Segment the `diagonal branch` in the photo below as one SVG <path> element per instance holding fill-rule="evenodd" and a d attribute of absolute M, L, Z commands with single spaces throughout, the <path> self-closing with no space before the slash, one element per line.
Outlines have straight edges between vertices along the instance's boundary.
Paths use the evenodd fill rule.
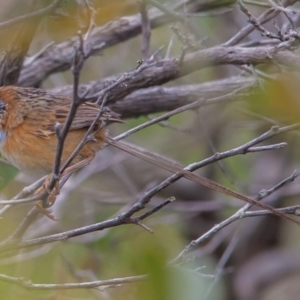
<path fill-rule="evenodd" d="M 69 40 L 56 45 L 52 45 L 45 50 L 41 55 L 36 57 L 33 61 L 29 58 L 25 61 L 23 70 L 22 70 L 18 85 L 23 86 L 39 86 L 43 80 L 51 74 L 69 69 L 72 63 L 72 59 L 71 59 L 74 49 L 78 47 L 78 37 L 74 37 Z M 141 19 L 139 14 L 114 20 L 103 26 L 96 28 L 89 36 L 85 43 L 90 50 L 91 48 L 90 55 L 93 55 L 107 48 L 130 39 L 140 34 L 141 32 Z M 174 11 L 180 10 L 182 7 L 186 7 L 186 13 L 195 13 L 201 11 L 201 12 L 227 5 L 232 4 L 233 0 L 220 2 L 220 0 L 210 1 L 206 3 L 201 0 L 186 0 L 175 6 Z M 149 9 L 148 14 L 151 28 L 156 28 L 173 21 L 173 17 L 168 16 L 156 9 Z"/>
<path fill-rule="evenodd" d="M 107 100 L 107 104 L 109 105 L 123 99 L 131 93 L 139 89 L 144 88 L 161 85 L 191 73 L 208 67 L 224 65 L 228 64 L 233 65 L 242 65 L 249 64 L 254 65 L 266 63 L 272 64 L 275 62 L 293 70 L 300 70 L 300 56 L 289 51 L 275 51 L 273 47 L 269 46 L 252 48 L 234 47 L 226 47 L 218 46 L 198 51 L 187 55 L 181 64 L 178 58 L 171 58 L 143 64 L 134 74 L 136 76 L 128 76 L 125 81 L 115 87 L 110 93 Z M 97 93 L 107 86 L 113 83 L 123 75 L 118 75 L 93 82 L 88 85 L 81 85 L 80 90 L 82 94 L 87 91 L 86 100 L 93 100 L 97 97 Z M 70 85 L 65 87 L 50 90 L 54 93 L 70 94 Z"/>
<path fill-rule="evenodd" d="M 144 281 L 146 280 L 146 275 L 135 276 L 129 277 L 120 278 L 116 278 L 105 280 L 101 280 L 89 282 L 74 283 L 54 284 L 48 284 L 32 283 L 31 280 L 26 280 L 25 278 L 21 278 L 13 277 L 2 274 L 0 274 L 0 281 L 9 283 L 14 284 L 25 289 L 30 290 L 61 290 L 80 289 L 84 288 L 86 289 L 95 288 L 103 286 L 114 286 L 128 283 Z"/>

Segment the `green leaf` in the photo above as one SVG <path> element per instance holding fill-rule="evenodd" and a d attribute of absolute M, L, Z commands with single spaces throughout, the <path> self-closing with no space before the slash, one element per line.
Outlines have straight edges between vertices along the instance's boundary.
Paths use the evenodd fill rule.
<path fill-rule="evenodd" d="M 8 183 L 14 179 L 19 172 L 19 170 L 14 167 L 3 162 L 0 162 L 0 190 L 4 188 Z"/>

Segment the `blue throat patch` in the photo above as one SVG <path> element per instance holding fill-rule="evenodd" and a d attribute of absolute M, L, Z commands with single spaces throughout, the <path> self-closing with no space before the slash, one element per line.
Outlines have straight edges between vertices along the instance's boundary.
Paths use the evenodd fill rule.
<path fill-rule="evenodd" d="M 7 135 L 5 131 L 1 130 L 0 131 L 0 146 L 2 146 L 6 139 Z"/>

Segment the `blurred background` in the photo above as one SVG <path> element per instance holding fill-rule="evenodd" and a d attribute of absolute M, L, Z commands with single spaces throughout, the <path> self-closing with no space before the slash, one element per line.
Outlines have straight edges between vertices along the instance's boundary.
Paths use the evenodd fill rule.
<path fill-rule="evenodd" d="M 300 257 L 299 226 L 274 216 L 262 216 L 238 220 L 212 235 L 179 263 L 169 264 L 188 244 L 209 231 L 212 227 L 233 215 L 245 203 L 213 191 L 186 179 L 181 179 L 155 195 L 142 213 L 158 205 L 172 196 L 177 199 L 143 221 L 154 231 L 153 235 L 137 225 L 129 224 L 90 233 L 67 240 L 6 252 L 0 250 L 0 273 L 35 283 L 76 283 L 149 274 L 148 281 L 90 289 L 58 290 L 28 290 L 0 278 L 0 294 L 3 299 L 173 299 L 235 299 L 239 300 L 258 299 L 299 299 Z M 232 96 L 228 101 L 217 102 L 186 111 L 131 135 L 126 141 L 178 162 L 184 166 L 206 159 L 216 153 L 236 148 L 268 131 L 273 125 L 286 126 L 299 122 L 299 73 L 275 62 L 255 66 L 234 64 L 204 68 L 153 87 L 152 80 L 116 101 L 112 100 L 108 105 L 122 114 L 122 109 L 130 111 L 133 117 L 124 116 L 126 123 L 109 126 L 110 135 L 114 137 L 168 111 L 200 99 L 210 100 L 251 85 L 251 92 L 247 91 L 243 97 Z M 140 8 L 143 2 L 134 0 L 65 0 L 40 19 L 32 18 L 0 29 L 2 85 L 9 84 L 38 87 L 71 95 L 73 79 L 70 63 L 76 49 L 70 46 L 78 37 L 78 31 L 86 33 L 94 21 L 90 38 L 100 35 L 108 44 L 88 57 L 81 72 L 80 81 L 87 86 L 135 69 L 142 58 L 142 44 Z M 56 222 L 42 215 L 29 226 L 22 239 L 28 240 L 74 229 L 111 219 L 132 206 L 148 191 L 169 177 L 171 173 L 109 146 L 99 153 L 91 164 L 77 172 L 66 183 L 52 208 Z M 248 25 L 248 18 L 234 1 L 208 0 L 157 0 L 152 3 L 148 0 L 147 9 L 151 26 L 150 53 L 155 55 L 154 60 L 175 60 L 183 55 L 224 44 Z M 299 167 L 300 130 L 295 130 L 271 138 L 262 144 L 267 145 L 285 142 L 286 146 L 279 149 L 233 156 L 200 169 L 197 173 L 253 198 L 263 189 L 269 189 L 288 177 Z M 277 14 L 262 25 L 271 32 L 286 31 L 293 26 L 299 27 L 299 5 L 293 1 L 243 1 L 254 16 Z M 0 162 L 0 199 L 10 199 L 39 178 L 22 173 L 4 162 Z M 54 1 L 21 1 L 1 0 L 1 23 L 47 7 Z M 29 203 L 6 208 L 1 206 L 1 241 L 5 241 L 22 222 L 33 204 Z M 299 204 L 300 183 L 297 179 L 264 199 L 265 203 L 277 207 L 287 207 Z M 277 46 L 281 41 L 267 38 L 256 29 L 238 42 L 238 46 L 246 48 Z M 137 106 L 122 108 L 122 103 L 146 95 L 157 95 L 155 88 L 163 95 L 153 101 L 153 111 L 142 112 Z M 8 63 L 15 62 L 14 55 L 18 58 L 19 71 L 4 74 Z M 52 68 L 61 59 L 67 62 Z M 48 56 L 53 55 L 53 61 L 47 63 Z M 168 90 L 171 97 L 165 97 Z M 100 45 L 101 39 L 95 39 Z"/>

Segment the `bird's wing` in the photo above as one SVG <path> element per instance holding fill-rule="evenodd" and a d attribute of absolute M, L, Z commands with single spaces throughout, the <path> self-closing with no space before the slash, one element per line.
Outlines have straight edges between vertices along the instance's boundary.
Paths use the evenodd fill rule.
<path fill-rule="evenodd" d="M 57 123 L 63 125 L 66 121 L 70 108 L 70 104 L 57 105 L 53 106 L 52 111 L 47 114 L 47 121 L 43 120 L 39 123 L 42 125 L 35 129 L 34 134 L 40 137 L 45 138 L 49 138 L 50 135 L 55 134 L 55 127 Z M 78 107 L 76 114 L 73 120 L 69 130 L 74 130 L 82 128 L 89 127 L 98 116 L 100 111 L 99 107 L 95 104 L 91 103 L 84 103 Z M 109 108 L 105 107 L 102 111 L 98 120 L 96 124 L 100 124 L 103 122 L 107 123 L 112 122 L 122 122 L 120 118 L 119 114 L 113 112 Z"/>
<path fill-rule="evenodd" d="M 105 106 L 99 117 L 99 111 L 100 113 L 99 107 L 95 104 L 87 102 L 79 106 L 70 128 L 70 130 L 81 129 L 79 128 L 89 127 L 96 118 L 98 117 L 97 125 L 103 122 L 107 123 L 112 122 L 122 122 L 120 118 L 119 114 L 115 113 Z M 68 115 L 70 107 L 68 104 L 63 106 L 58 106 L 55 111 L 55 119 L 56 123 L 64 124 Z"/>

